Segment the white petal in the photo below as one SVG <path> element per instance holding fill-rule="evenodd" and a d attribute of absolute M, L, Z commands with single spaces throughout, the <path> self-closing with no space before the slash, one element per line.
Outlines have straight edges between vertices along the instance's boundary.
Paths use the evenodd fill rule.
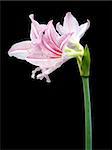
<path fill-rule="evenodd" d="M 70 13 L 72 12 L 68 12 L 64 18 L 64 23 L 63 26 L 65 31 L 66 29 L 66 33 L 73 32 L 74 32 L 75 35 L 77 35 L 79 26 L 79 24 L 75 17 Z"/>
<path fill-rule="evenodd" d="M 10 57 L 14 56 L 15 57 L 22 60 L 26 60 L 24 59 L 28 56 L 28 52 L 26 51 L 21 51 L 23 52 L 16 50 L 18 51 L 14 51 L 9 54 Z"/>
<path fill-rule="evenodd" d="M 30 37 L 34 45 L 35 44 L 38 43 L 36 44 L 40 43 L 41 39 L 41 37 L 43 33 L 47 27 L 47 25 L 41 24 L 39 24 L 35 19 L 34 21 L 34 16 L 32 13 L 30 16 L 29 14 L 29 19 L 30 17 L 32 24 L 31 22 L 31 26 Z"/>
<path fill-rule="evenodd" d="M 56 25 L 56 30 L 60 33 L 58 34 L 63 35 L 65 33 L 66 33 L 63 28 L 63 27 L 60 23 L 59 21 Z"/>
<path fill-rule="evenodd" d="M 35 44 L 40 42 L 40 39 L 35 27 L 33 23 L 31 23 L 31 29 L 30 34 L 30 38 L 33 44 Z"/>
<path fill-rule="evenodd" d="M 57 61 L 52 67 L 48 67 L 50 68 L 45 71 L 44 72 L 45 75 L 49 75 L 50 74 L 58 68 L 60 68 L 62 64 L 66 62 L 67 61 L 64 57 L 64 59 L 60 59 L 58 63 Z"/>
<path fill-rule="evenodd" d="M 56 58 L 50 59 L 38 59 L 28 58 L 28 56 L 25 60 L 30 63 L 36 66 L 40 66 L 42 68 L 49 68 L 53 66 L 62 59 L 60 58 L 58 58 L 54 59 Z"/>
<path fill-rule="evenodd" d="M 32 46 L 31 41 L 24 41 L 17 43 L 12 46 L 8 52 L 8 54 L 11 58 L 13 56 L 19 59 L 24 60 L 28 55 L 31 51 L 32 50 Z"/>
<path fill-rule="evenodd" d="M 87 22 L 79 26 L 79 32 L 77 36 L 79 40 L 81 39 L 90 26 L 90 21 L 88 19 Z"/>

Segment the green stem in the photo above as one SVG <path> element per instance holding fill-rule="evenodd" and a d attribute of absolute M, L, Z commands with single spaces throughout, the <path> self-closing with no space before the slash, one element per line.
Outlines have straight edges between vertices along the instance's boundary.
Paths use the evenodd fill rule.
<path fill-rule="evenodd" d="M 82 77 L 83 87 L 84 96 L 84 100 L 85 114 L 85 150 L 92 150 L 92 127 L 91 112 L 91 107 L 90 98 L 89 83 L 89 77 Z"/>

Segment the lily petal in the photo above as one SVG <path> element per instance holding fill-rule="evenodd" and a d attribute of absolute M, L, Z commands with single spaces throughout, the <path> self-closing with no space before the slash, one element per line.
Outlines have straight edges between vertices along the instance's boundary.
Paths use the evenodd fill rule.
<path fill-rule="evenodd" d="M 31 41 L 23 41 L 18 43 L 17 43 L 13 45 L 11 45 L 13 46 L 9 49 L 8 54 L 11 58 L 13 56 L 19 59 L 24 60 L 26 60 L 24 59 L 28 56 L 32 49 L 32 46 Z"/>
<path fill-rule="evenodd" d="M 68 41 L 73 34 L 74 33 L 67 33 L 69 34 L 65 34 L 61 37 L 59 42 L 60 48 L 61 49 L 63 50 L 64 46 L 68 43 Z"/>
<path fill-rule="evenodd" d="M 67 12 L 64 18 L 64 22 L 63 27 L 66 32 L 67 33 L 74 32 L 75 35 L 77 35 L 78 31 L 79 24 L 75 17 L 70 13 L 72 12 L 68 12 L 68 14 Z"/>
<path fill-rule="evenodd" d="M 29 16 L 29 17 L 31 20 L 32 21 L 31 26 L 30 37 L 32 41 L 33 44 L 37 44 L 41 42 L 41 37 L 43 33 L 47 27 L 47 26 L 43 24 L 39 24 L 38 22 L 34 20 L 34 15 L 32 14 L 30 15 Z"/>
<path fill-rule="evenodd" d="M 83 24 L 82 23 L 79 27 L 79 32 L 77 36 L 79 39 L 80 40 L 83 36 L 90 26 L 90 21 L 88 19 L 87 22 Z"/>
<path fill-rule="evenodd" d="M 44 24 L 40 24 L 35 20 L 34 19 L 34 14 L 30 14 L 29 17 L 31 19 L 32 23 L 33 24 L 35 29 L 38 34 L 41 32 L 43 32 L 47 27 L 48 26 Z"/>
<path fill-rule="evenodd" d="M 43 55 L 44 53 L 47 57 L 51 58 L 49 57 L 61 57 L 62 53 L 62 51 L 59 46 L 59 39 L 60 37 L 57 32 L 56 32 L 54 27 L 52 23 L 52 20 L 48 22 L 48 27 L 45 31 L 45 33 L 42 37 L 42 41 L 41 44 Z"/>
<path fill-rule="evenodd" d="M 45 31 L 44 38 L 45 36 L 47 40 L 48 38 L 48 43 L 51 48 L 52 46 L 52 48 L 60 53 L 62 53 L 62 52 L 59 47 L 59 41 L 60 37 L 56 31 L 52 23 L 52 21 L 51 21 L 47 24 L 49 24 L 48 27 L 49 28 Z"/>
<path fill-rule="evenodd" d="M 47 39 L 47 38 L 43 36 L 42 42 L 43 42 L 42 45 L 41 43 L 42 51 L 46 56 L 51 57 L 60 57 L 61 55 L 61 53 L 57 50 L 59 49 L 53 49 L 54 44 L 51 48 L 49 39 Z"/>
<path fill-rule="evenodd" d="M 58 34 L 63 35 L 65 32 L 62 25 L 61 25 L 59 21 L 56 25 L 56 30 L 60 33 Z"/>
<path fill-rule="evenodd" d="M 40 66 L 40 68 L 49 68 L 55 66 L 56 63 L 61 61 L 61 58 L 51 58 L 51 59 L 43 57 L 41 58 L 34 58 L 30 56 L 28 56 L 27 58 L 26 56 L 26 61 L 36 66 Z"/>
<path fill-rule="evenodd" d="M 41 40 L 35 29 L 33 24 L 31 24 L 30 38 L 32 42 L 32 44 L 37 45 L 39 43 L 40 43 Z"/>
<path fill-rule="evenodd" d="M 53 20 L 52 20 L 48 22 L 48 28 L 50 31 L 50 35 L 52 39 L 52 40 L 55 44 L 56 45 L 58 46 L 58 40 L 60 37 L 58 33 L 56 31 L 53 24 Z"/>

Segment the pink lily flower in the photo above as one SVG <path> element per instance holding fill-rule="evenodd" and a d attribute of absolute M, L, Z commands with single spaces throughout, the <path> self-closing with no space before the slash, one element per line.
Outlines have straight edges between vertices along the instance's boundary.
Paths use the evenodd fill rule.
<path fill-rule="evenodd" d="M 26 56 L 26 61 L 27 61 L 32 64 L 39 67 L 32 71 L 32 78 L 34 78 L 36 72 L 41 70 L 42 73 L 41 73 L 37 75 L 37 79 L 43 80 L 41 79 L 46 78 L 47 83 L 48 82 L 52 82 L 51 81 L 48 75 L 54 71 L 58 68 L 65 62 L 71 58 L 67 57 L 66 53 L 64 52 L 64 48 L 66 44 L 67 44 L 69 39 L 73 33 L 69 33 L 62 36 L 59 35 L 56 31 L 53 25 L 52 20 L 48 22 L 47 28 L 42 36 L 41 42 L 37 45 L 36 45 L 35 49 L 32 53 L 32 54 L 27 57 Z"/>
<path fill-rule="evenodd" d="M 39 66 L 34 70 L 32 72 L 32 76 L 30 77 L 34 78 L 37 71 L 39 71 L 43 72 L 37 75 L 37 79 L 43 80 L 41 79 L 46 78 L 47 83 L 48 82 L 52 82 L 51 81 L 48 75 L 54 71 L 58 68 L 65 62 L 71 58 L 69 57 L 68 57 L 64 51 L 64 48 L 67 43 L 69 39 L 73 33 L 63 34 L 65 35 L 60 36 L 56 31 L 53 25 L 52 21 L 49 21 L 47 25 L 40 25 L 36 20 L 35 22 L 34 17 L 35 16 L 31 15 L 29 16 L 32 22 L 31 25 L 31 29 L 30 36 L 31 40 L 27 41 L 23 41 L 15 44 L 12 46 L 8 52 L 9 56 L 13 56 L 19 59 L 25 60 L 30 63 L 36 66 Z"/>

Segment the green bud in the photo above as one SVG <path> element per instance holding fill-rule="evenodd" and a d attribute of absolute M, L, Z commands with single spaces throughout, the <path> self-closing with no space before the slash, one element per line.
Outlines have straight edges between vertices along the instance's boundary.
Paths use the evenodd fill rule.
<path fill-rule="evenodd" d="M 88 46 L 86 45 L 84 49 L 84 54 L 82 58 L 78 57 L 77 56 L 77 61 L 80 73 L 81 76 L 88 77 L 90 74 L 90 60 L 91 62 L 90 58 L 90 54 Z"/>

